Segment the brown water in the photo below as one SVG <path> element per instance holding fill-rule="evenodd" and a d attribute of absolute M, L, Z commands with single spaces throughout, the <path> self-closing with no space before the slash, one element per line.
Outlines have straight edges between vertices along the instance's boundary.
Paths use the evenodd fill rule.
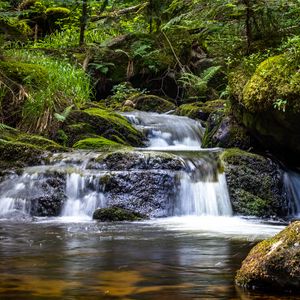
<path fill-rule="evenodd" d="M 0 299 L 28 300 L 47 299 L 85 299 L 170 299 L 174 300 L 193 299 L 241 299 L 246 300 L 263 299 L 300 299 L 294 296 L 270 295 L 266 296 L 256 293 L 248 293 L 236 288 L 233 283 L 235 273 L 244 258 L 257 241 L 242 237 L 200 232 L 196 230 L 187 230 L 172 229 L 152 223 L 135 223 L 105 224 L 91 222 L 81 223 L 71 223 L 49 222 L 18 223 L 1 221 L 0 226 Z"/>

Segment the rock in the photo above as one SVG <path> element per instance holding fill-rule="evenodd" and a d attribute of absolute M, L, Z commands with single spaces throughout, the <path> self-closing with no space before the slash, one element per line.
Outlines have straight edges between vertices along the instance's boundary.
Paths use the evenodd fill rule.
<path fill-rule="evenodd" d="M 97 137 L 99 138 L 88 138 L 81 140 L 77 142 L 73 145 L 73 148 L 77 149 L 90 150 L 107 151 L 111 151 L 116 150 L 122 148 L 124 148 L 124 145 L 115 142 L 102 137 Z"/>
<path fill-rule="evenodd" d="M 104 193 L 108 206 L 119 206 L 139 213 L 151 217 L 165 217 L 169 215 L 169 211 L 172 206 L 171 204 L 176 198 L 177 193 L 178 179 L 175 173 L 171 173 L 165 170 L 158 170 L 148 171 L 134 170 L 136 171 L 113 173 L 109 174 L 102 179 L 105 184 Z"/>
<path fill-rule="evenodd" d="M 28 197 L 31 203 L 30 215 L 33 216 L 48 216 L 46 217 L 55 216 L 59 216 L 62 210 L 64 204 L 67 199 L 65 192 L 65 177 L 58 174 L 54 174 L 52 175 L 46 175 L 38 181 L 34 183 L 34 184 L 30 191 L 30 195 Z M 22 196 L 26 198 L 26 195 L 22 195 Z"/>
<path fill-rule="evenodd" d="M 134 108 L 135 106 L 134 102 L 130 100 L 126 100 L 123 105 L 123 106 L 128 107 Z"/>
<path fill-rule="evenodd" d="M 153 95 L 140 95 L 135 98 L 130 99 L 134 104 L 135 109 L 143 111 L 150 112 L 165 113 L 175 109 L 175 105 L 171 102 L 160 97 Z"/>
<path fill-rule="evenodd" d="M 211 148 L 216 147 L 227 148 L 231 148 L 236 147 L 244 150 L 248 150 L 251 146 L 252 143 L 249 135 L 247 131 L 243 126 L 239 125 L 235 119 L 232 114 L 228 114 L 222 110 L 218 110 L 210 114 L 210 115 L 207 121 L 207 125 L 205 133 L 203 138 L 202 145 L 203 148 Z"/>
<path fill-rule="evenodd" d="M 184 164 L 180 158 L 174 155 L 165 153 L 139 152 L 126 152 L 122 151 L 103 155 L 89 162 L 87 169 L 104 170 L 108 173 L 100 178 L 100 183 L 103 187 L 103 191 L 108 207 L 116 206 L 136 212 L 149 217 L 160 217 L 169 215 L 169 211 L 172 206 L 172 201 L 176 200 L 178 181 L 177 171 L 184 170 Z"/>
<path fill-rule="evenodd" d="M 56 138 L 61 143 L 63 143 L 67 146 L 71 147 L 76 146 L 78 149 L 78 144 L 79 140 L 83 144 L 81 140 L 92 139 L 102 139 L 110 140 L 112 145 L 113 142 L 121 144 L 125 146 L 143 146 L 143 142 L 145 138 L 143 134 L 137 130 L 128 122 L 126 118 L 114 112 L 99 108 L 89 108 L 82 111 L 78 110 L 72 111 L 64 123 Z"/>
<path fill-rule="evenodd" d="M 289 292 L 294 292 L 299 293 L 300 281 L 300 265 L 299 261 L 300 253 L 300 222 L 298 221 L 293 223 L 272 238 L 264 241 L 255 246 L 244 261 L 243 261 L 241 269 L 238 271 L 235 279 L 237 284 L 246 288 L 272 291 Z"/>
<path fill-rule="evenodd" d="M 256 154 L 254 154 L 237 149 L 228 149 L 221 154 L 220 158 L 224 166 L 230 197 L 234 213 L 239 215 L 265 217 L 286 217 L 289 212 L 289 205 L 287 197 L 284 191 L 282 178 L 283 174 L 281 170 L 277 164 L 269 159 Z"/>
<path fill-rule="evenodd" d="M 35 174 L 32 176 L 26 173 L 24 174 L 12 174 L 8 176 L 1 182 L 0 187 L 3 194 L 0 196 L 5 198 L 0 201 L 6 201 L 6 199 L 15 199 L 15 207 L 22 213 L 24 207 L 29 216 L 56 216 L 60 215 L 63 205 L 67 198 L 65 194 L 65 176 L 57 173 L 53 173 Z"/>
<path fill-rule="evenodd" d="M 212 113 L 219 110 L 223 110 L 225 107 L 227 103 L 227 101 L 223 100 L 212 100 L 214 101 L 201 102 L 197 102 L 193 103 L 183 104 L 177 108 L 175 113 L 178 115 L 182 116 L 186 116 L 193 119 L 198 119 L 203 121 L 207 121 L 211 113 Z"/>
<path fill-rule="evenodd" d="M 45 161 L 47 161 L 47 156 L 46 158 L 47 153 L 41 149 L 33 145 L 24 143 L 7 141 L 0 139 L 0 169 L 17 168 L 41 164 Z"/>
<path fill-rule="evenodd" d="M 296 56 L 291 56 L 288 52 L 284 54 L 269 58 L 260 64 L 253 75 L 248 79 L 241 70 L 232 76 L 230 80 L 231 89 L 234 93 L 234 105 L 236 112 L 236 116 L 259 142 L 263 146 L 271 150 L 284 159 L 289 160 L 294 163 L 300 163 L 300 126 L 299 122 L 300 114 L 300 106 L 299 102 L 300 92 L 300 82 L 299 69 Z"/>
<path fill-rule="evenodd" d="M 178 171 L 183 169 L 183 164 L 181 160 L 176 156 L 171 154 L 165 153 L 146 152 L 122 151 L 107 154 L 106 156 L 100 156 L 100 158 L 96 159 L 97 163 L 102 163 L 104 169 L 111 170 L 174 170 Z"/>
<path fill-rule="evenodd" d="M 127 221 L 136 221 L 140 220 L 145 219 L 145 216 L 133 211 L 119 207 L 113 206 L 113 207 L 97 209 L 93 214 L 93 218 L 102 222 L 108 222 Z"/>

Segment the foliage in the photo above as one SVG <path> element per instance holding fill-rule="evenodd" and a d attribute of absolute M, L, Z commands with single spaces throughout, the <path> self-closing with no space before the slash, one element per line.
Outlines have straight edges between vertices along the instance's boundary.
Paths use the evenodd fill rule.
<path fill-rule="evenodd" d="M 208 84 L 211 79 L 220 71 L 221 67 L 222 66 L 215 66 L 208 68 L 205 70 L 198 76 L 189 72 L 184 72 L 181 76 L 179 80 L 179 82 L 181 82 L 185 88 L 190 88 L 194 90 L 195 92 L 195 96 L 202 98 L 206 96 L 206 93 L 208 89 Z"/>
<path fill-rule="evenodd" d="M 22 108 L 22 121 L 20 126 L 28 131 L 35 132 L 41 132 L 49 130 L 54 120 L 54 113 L 60 113 L 73 105 L 78 108 L 84 104 L 89 100 L 90 92 L 90 84 L 87 75 L 80 69 L 78 69 L 65 60 L 57 60 L 49 57 L 38 52 L 23 50 L 10 50 L 5 52 L 6 57 L 13 61 L 20 61 L 42 67 L 47 73 L 42 75 L 35 74 L 25 77 L 23 83 L 26 87 L 28 94 L 27 99 Z"/>

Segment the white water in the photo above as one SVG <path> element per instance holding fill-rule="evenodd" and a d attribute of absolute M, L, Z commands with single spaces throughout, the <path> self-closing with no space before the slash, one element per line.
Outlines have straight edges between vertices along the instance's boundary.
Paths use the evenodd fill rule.
<path fill-rule="evenodd" d="M 63 208 L 62 215 L 64 217 L 76 217 L 83 220 L 86 219 L 90 219 L 96 209 L 99 208 L 105 207 L 105 198 L 103 194 L 100 190 L 99 181 L 99 177 L 95 177 L 91 176 L 87 177 L 81 174 L 77 173 L 72 173 L 67 175 L 66 186 L 66 191 L 67 201 Z M 89 190 L 86 185 L 90 185 L 93 189 Z"/>
<path fill-rule="evenodd" d="M 223 216 L 231 216 L 232 212 L 224 174 L 219 174 L 215 156 L 213 159 L 207 154 L 198 155 L 201 149 L 201 137 L 203 133 L 203 129 L 199 123 L 188 118 L 169 115 L 161 115 L 153 113 L 136 112 L 125 115 L 139 129 L 144 131 L 148 135 L 149 144 L 146 150 L 156 151 L 161 150 L 167 151 L 180 150 L 180 153 L 176 151 L 180 156 L 185 169 L 177 174 L 179 181 L 178 194 L 170 211 L 172 215 Z M 53 156 L 52 164 L 48 166 L 40 166 L 26 169 L 23 175 L 13 180 L 9 179 L 0 185 L 0 214 L 4 215 L 17 210 L 23 213 L 29 213 L 33 194 L 37 192 L 35 184 L 44 179 L 44 174 L 59 172 L 65 176 L 65 194 L 67 198 L 61 213 L 62 218 L 81 221 L 91 219 L 94 209 L 105 207 L 106 201 L 103 190 L 99 183 L 102 173 L 95 170 L 87 170 L 87 166 L 90 160 L 96 157 L 97 153 L 75 152 L 76 153 L 57 154 Z M 192 159 L 186 155 L 193 151 Z"/>
<path fill-rule="evenodd" d="M 188 151 L 199 150 L 201 149 L 201 140 L 204 130 L 200 123 L 194 120 L 184 117 L 165 114 L 150 113 L 138 111 L 127 113 L 122 114 L 139 130 L 145 133 L 149 140 L 148 150 L 157 150 L 155 151 L 164 150 L 184 150 Z"/>
<path fill-rule="evenodd" d="M 292 171 L 289 171 L 284 174 L 284 184 L 289 201 L 292 206 L 290 209 L 291 210 L 291 214 L 300 217 L 300 174 L 296 172 Z"/>

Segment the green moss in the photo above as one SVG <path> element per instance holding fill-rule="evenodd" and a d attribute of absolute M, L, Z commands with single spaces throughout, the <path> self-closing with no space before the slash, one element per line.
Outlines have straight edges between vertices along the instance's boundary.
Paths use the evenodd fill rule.
<path fill-rule="evenodd" d="M 68 8 L 62 7 L 51 7 L 46 9 L 45 13 L 49 18 L 54 19 L 60 19 L 65 18 L 69 16 L 71 12 Z"/>
<path fill-rule="evenodd" d="M 223 161 L 234 165 L 238 165 L 246 159 L 253 159 L 261 161 L 262 161 L 265 159 L 260 156 L 256 154 L 248 152 L 241 150 L 238 148 L 230 148 L 232 149 L 227 149 L 221 153 L 220 158 Z"/>
<path fill-rule="evenodd" d="M 131 97 L 130 100 L 134 103 L 135 107 L 135 109 L 145 111 L 164 113 L 175 109 L 175 105 L 171 102 L 167 100 L 157 96 L 153 95 L 142 95 L 135 97 Z"/>
<path fill-rule="evenodd" d="M 21 134 L 16 138 L 17 143 L 18 142 L 20 142 L 33 145 L 39 148 L 50 151 L 56 151 L 60 150 L 62 151 L 66 149 L 62 147 L 62 146 L 53 141 L 43 137 L 35 135 Z"/>
<path fill-rule="evenodd" d="M 122 128 L 122 129 L 127 130 L 125 131 L 133 136 L 136 135 L 140 135 L 140 133 L 130 124 L 126 118 L 116 113 L 102 109 L 94 108 L 90 108 L 83 111 L 91 116 L 95 116 L 98 117 L 102 119 L 106 122 L 111 125 L 112 128 L 115 127 L 117 131 Z"/>
<path fill-rule="evenodd" d="M 20 62 L 6 61 L 2 61 L 0 64 L 0 69 L 5 75 L 12 80 L 20 84 L 26 85 L 30 85 L 30 87 L 38 88 L 39 87 L 45 86 L 48 84 L 49 76 L 47 69 L 45 67 L 34 64 Z M 1 74 L 0 77 L 1 79 Z"/>
<path fill-rule="evenodd" d="M 293 290 L 297 291 L 300 283 L 300 272 L 299 265 L 300 249 L 299 245 L 300 241 L 300 222 L 294 222 L 278 234 L 271 238 L 260 243 L 253 248 L 243 263 L 241 269 L 237 272 L 236 279 L 237 284 L 247 288 L 255 288 L 267 290 L 294 291 Z"/>
<path fill-rule="evenodd" d="M 226 105 L 227 101 L 222 100 L 218 99 L 219 100 L 208 101 L 204 103 L 203 102 L 199 102 L 184 104 L 177 108 L 176 113 L 177 114 L 182 116 L 186 116 L 190 118 L 196 119 L 200 119 L 206 121 L 210 114 L 218 110 L 224 110 L 224 109 Z"/>
<path fill-rule="evenodd" d="M 18 144 L 24 144 L 37 148 L 41 150 L 54 151 L 64 151 L 65 149 L 60 145 L 53 141 L 41 136 L 36 135 L 32 135 L 25 133 L 19 131 L 13 128 L 2 128 L 2 130 L 0 126 L 0 139 L 3 141 L 10 142 Z"/>
<path fill-rule="evenodd" d="M 107 139 L 102 137 L 97 137 L 99 138 L 87 138 L 83 140 L 81 140 L 77 142 L 73 145 L 73 148 L 78 149 L 89 150 L 93 150 L 110 151 L 118 149 L 124 147 L 124 146 L 118 143 Z"/>
<path fill-rule="evenodd" d="M 13 141 L 7 141 L 0 138 L 0 154 L 1 152 L 0 168 L 22 167 L 26 165 L 31 165 L 40 164 L 44 153 L 44 151 L 40 148 L 31 144 Z"/>
<path fill-rule="evenodd" d="M 270 58 L 261 63 L 251 78 L 246 85 L 243 91 L 243 104 L 245 105 L 246 109 L 252 112 L 261 112 L 273 109 L 275 103 L 280 99 L 287 101 L 287 108 L 293 111 L 295 110 L 299 111 L 299 104 L 296 103 L 300 95 L 300 83 L 299 66 L 291 59 L 284 55 L 278 55 Z"/>
<path fill-rule="evenodd" d="M 136 212 L 125 209 L 118 207 L 111 207 L 109 208 L 104 208 L 96 210 L 94 214 L 93 215 L 93 219 L 95 219 L 99 220 L 103 222 L 108 222 L 127 221 L 136 221 L 141 220 L 145 218 L 146 217 Z"/>

